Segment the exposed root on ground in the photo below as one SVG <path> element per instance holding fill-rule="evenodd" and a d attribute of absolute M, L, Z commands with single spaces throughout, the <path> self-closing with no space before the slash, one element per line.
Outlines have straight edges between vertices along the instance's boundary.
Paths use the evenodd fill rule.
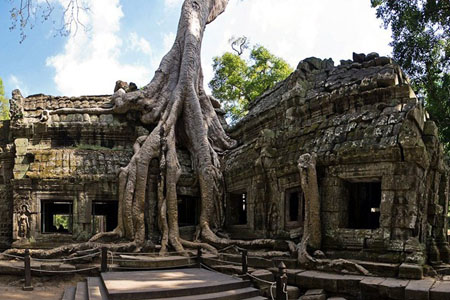
<path fill-rule="evenodd" d="M 308 253 L 307 248 L 308 241 L 309 237 L 306 235 L 296 247 L 297 256 L 297 260 L 301 267 L 309 269 L 314 269 L 329 272 L 342 273 L 364 275 L 368 275 L 371 273 L 362 266 L 356 263 L 343 259 L 322 259 L 313 257 Z"/>
<path fill-rule="evenodd" d="M 35 258 L 49 259 L 52 258 L 59 258 L 63 256 L 68 257 L 76 255 L 84 251 L 89 250 L 99 250 L 104 247 L 111 251 L 116 252 L 133 252 L 138 248 L 135 242 L 115 243 L 103 243 L 89 242 L 80 243 L 72 244 L 65 245 L 51 249 L 34 249 L 30 250 L 30 255 Z M 9 255 L 24 256 L 25 249 L 21 249 L 13 248 L 5 251 L 2 253 Z M 9 259 L 6 255 L 5 259 Z"/>

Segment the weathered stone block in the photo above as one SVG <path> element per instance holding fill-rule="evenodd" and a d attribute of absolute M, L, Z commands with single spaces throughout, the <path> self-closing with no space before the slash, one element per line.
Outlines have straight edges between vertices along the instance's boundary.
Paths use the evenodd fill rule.
<path fill-rule="evenodd" d="M 427 279 L 421 280 L 411 280 L 405 289 L 405 300 L 429 300 L 430 298 L 430 290 L 436 280 L 428 278 Z"/>
<path fill-rule="evenodd" d="M 399 270 L 399 276 L 400 278 L 409 279 L 422 279 L 423 275 L 423 267 L 418 265 L 412 264 L 404 263 L 400 265 Z"/>
<path fill-rule="evenodd" d="M 26 138 L 17 138 L 19 139 L 15 139 L 14 143 L 15 145 L 16 155 L 24 155 L 27 153 L 28 143 L 28 139 Z"/>
<path fill-rule="evenodd" d="M 360 287 L 362 298 L 363 299 L 369 299 L 367 300 L 374 299 L 380 299 L 379 294 L 379 287 L 382 282 L 386 280 L 385 278 L 377 277 L 367 277 L 360 281 Z"/>
<path fill-rule="evenodd" d="M 436 281 L 430 290 L 430 300 L 450 300 L 450 282 L 448 281 Z"/>
<path fill-rule="evenodd" d="M 405 296 L 405 288 L 408 284 L 410 280 L 402 280 L 391 278 L 386 279 L 386 280 L 379 284 L 379 288 L 380 296 L 385 298 L 386 299 L 399 300 L 403 300 Z"/>
<path fill-rule="evenodd" d="M 312 289 L 312 290 L 305 291 L 307 292 L 298 300 L 326 300 L 326 295 L 324 290 L 322 289 Z"/>

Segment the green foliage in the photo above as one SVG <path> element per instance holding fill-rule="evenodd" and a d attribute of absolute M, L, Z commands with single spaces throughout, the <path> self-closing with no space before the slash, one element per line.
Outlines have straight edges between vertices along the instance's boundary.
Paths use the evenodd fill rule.
<path fill-rule="evenodd" d="M 391 26 L 393 40 L 391 44 L 393 48 L 394 59 L 398 62 L 410 77 L 414 88 L 420 97 L 424 97 L 427 108 L 439 128 L 442 140 L 446 146 L 447 150 L 450 154 L 450 2 L 439 0 L 371 0 L 372 6 L 377 8 L 377 17 L 383 20 L 385 27 Z"/>
<path fill-rule="evenodd" d="M 53 225 L 56 226 L 56 227 L 58 230 L 61 224 L 62 226 L 65 230 L 69 230 L 70 218 L 70 216 L 68 215 L 54 215 L 54 220 Z"/>
<path fill-rule="evenodd" d="M 9 120 L 9 103 L 8 99 L 5 96 L 3 82 L 1 78 L 0 79 L 0 121 L 3 120 Z"/>
<path fill-rule="evenodd" d="M 252 48 L 250 55 L 249 60 L 245 60 L 239 55 L 227 52 L 220 57 L 214 57 L 213 62 L 214 76 L 208 85 L 212 90 L 213 96 L 221 100 L 228 117 L 233 123 L 240 119 L 247 113 L 249 103 L 254 100 L 267 90 L 275 86 L 276 83 L 285 79 L 293 70 L 286 61 L 272 54 L 263 46 L 257 45 Z"/>

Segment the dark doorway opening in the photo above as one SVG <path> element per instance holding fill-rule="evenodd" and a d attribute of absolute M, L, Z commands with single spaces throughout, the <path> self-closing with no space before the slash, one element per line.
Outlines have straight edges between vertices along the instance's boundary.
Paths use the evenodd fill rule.
<path fill-rule="evenodd" d="M 347 182 L 348 188 L 349 200 L 348 213 L 349 217 L 348 222 L 349 228 L 354 229 L 377 229 L 380 225 L 379 221 L 380 217 L 381 189 L 381 182 Z"/>
<path fill-rule="evenodd" d="M 296 188 L 285 191 L 285 208 L 286 227 L 297 227 L 302 225 L 304 221 L 304 217 L 305 213 L 304 214 L 305 207 L 303 191 L 299 188 Z"/>
<path fill-rule="evenodd" d="M 93 234 L 101 232 L 105 232 L 114 230 L 117 226 L 118 212 L 118 201 L 107 201 L 103 202 L 95 201 L 92 204 L 92 222 Z"/>
<path fill-rule="evenodd" d="M 199 216 L 199 199 L 195 197 L 183 196 L 179 196 L 178 207 L 178 222 L 180 227 L 189 226 L 194 226 L 198 224 Z"/>
<path fill-rule="evenodd" d="M 228 193 L 228 203 L 227 208 L 228 206 L 227 213 L 228 225 L 243 225 L 247 224 L 247 211 L 248 207 L 247 198 L 247 193 Z"/>
<path fill-rule="evenodd" d="M 41 223 L 42 233 L 63 233 L 68 234 L 72 233 L 72 221 L 73 217 L 72 210 L 72 201 L 52 201 L 42 200 L 41 203 Z"/>

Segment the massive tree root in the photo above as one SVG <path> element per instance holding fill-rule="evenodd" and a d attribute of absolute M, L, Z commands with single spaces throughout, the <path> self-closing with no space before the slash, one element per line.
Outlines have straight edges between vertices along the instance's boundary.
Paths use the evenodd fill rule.
<path fill-rule="evenodd" d="M 226 135 L 209 97 L 204 90 L 200 54 L 205 26 L 225 10 L 228 0 L 184 0 L 176 38 L 173 46 L 163 59 L 151 82 L 141 90 L 127 93 L 120 88 L 112 97 L 112 107 L 89 109 L 62 109 L 46 112 L 43 116 L 43 122 L 52 114 L 64 114 L 79 113 L 102 114 L 108 113 L 123 114 L 133 111 L 137 112 L 141 123 L 151 129 L 150 135 L 138 137 L 134 145 L 134 154 L 128 165 L 120 170 L 118 193 L 119 197 L 118 218 L 118 227 L 112 232 L 99 234 L 91 238 L 90 243 L 95 242 L 107 237 L 125 238 L 140 247 L 146 240 L 144 211 L 147 191 L 148 170 L 151 161 L 156 158 L 159 162 L 160 170 L 157 195 L 158 223 L 161 234 L 161 254 L 167 253 L 169 245 L 177 251 L 184 254 L 184 247 L 202 247 L 215 252 L 214 246 L 224 246 L 229 245 L 274 247 L 274 240 L 234 241 L 217 237 L 211 228 L 220 228 L 223 223 L 222 203 L 223 189 L 223 181 L 218 154 L 232 147 L 236 143 Z M 198 234 L 205 243 L 185 241 L 180 238 L 178 225 L 177 194 L 176 189 L 181 170 L 176 151 L 177 144 L 183 145 L 190 153 L 199 184 L 201 196 L 201 211 L 199 219 Z"/>

